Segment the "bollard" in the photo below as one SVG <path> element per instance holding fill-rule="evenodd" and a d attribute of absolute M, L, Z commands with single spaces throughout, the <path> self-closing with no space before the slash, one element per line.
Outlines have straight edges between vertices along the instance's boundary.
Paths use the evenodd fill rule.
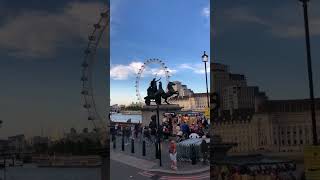
<path fill-rule="evenodd" d="M 196 163 L 196 154 L 194 145 L 191 145 L 191 157 L 192 165 L 195 165 Z"/>
<path fill-rule="evenodd" d="M 114 136 L 113 143 L 113 148 L 116 149 L 116 138 Z"/>
<path fill-rule="evenodd" d="M 142 147 L 142 155 L 145 156 L 146 156 L 146 147 L 145 140 L 143 140 Z"/>
<path fill-rule="evenodd" d="M 131 153 L 135 153 L 134 148 L 134 139 L 132 137 L 131 142 Z"/>
<path fill-rule="evenodd" d="M 156 159 L 159 159 L 158 150 L 158 145 L 159 144 L 155 143 L 155 151 Z"/>
<path fill-rule="evenodd" d="M 115 136 L 113 132 L 112 133 L 112 138 L 111 139 L 113 143 L 115 139 Z"/>
<path fill-rule="evenodd" d="M 122 138 L 122 151 L 126 150 L 124 148 L 124 135 Z"/>

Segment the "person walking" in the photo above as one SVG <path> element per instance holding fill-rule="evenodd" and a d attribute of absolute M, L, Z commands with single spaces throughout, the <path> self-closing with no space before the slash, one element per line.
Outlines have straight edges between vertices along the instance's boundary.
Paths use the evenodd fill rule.
<path fill-rule="evenodd" d="M 171 169 L 176 170 L 177 170 L 177 157 L 176 144 L 174 140 L 172 140 L 169 145 L 169 153 L 171 161 Z"/>
<path fill-rule="evenodd" d="M 207 162 L 206 163 L 207 159 L 208 149 L 208 145 L 205 139 L 205 136 L 203 136 L 202 139 L 203 139 L 201 145 L 200 144 L 201 148 L 201 151 L 203 159 L 203 164 L 206 164 Z"/>

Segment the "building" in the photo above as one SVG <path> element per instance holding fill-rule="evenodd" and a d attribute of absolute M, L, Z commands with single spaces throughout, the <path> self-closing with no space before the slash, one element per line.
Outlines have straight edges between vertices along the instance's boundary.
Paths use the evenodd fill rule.
<path fill-rule="evenodd" d="M 218 94 L 220 99 L 221 105 L 221 107 L 225 107 L 230 106 L 230 103 L 228 105 L 224 105 L 225 102 L 229 102 L 230 101 L 225 101 L 222 99 L 226 99 L 230 98 L 230 94 L 226 94 L 224 93 L 232 92 L 234 87 L 246 87 L 247 85 L 246 77 L 244 75 L 240 74 L 236 74 L 230 73 L 229 66 L 223 64 L 217 63 L 211 63 L 211 79 L 214 92 Z"/>
<path fill-rule="evenodd" d="M 266 102 L 260 112 L 256 112 L 250 119 L 238 120 L 229 120 L 217 122 L 214 122 L 214 133 L 220 135 L 225 142 L 235 142 L 239 145 L 233 148 L 232 148 L 230 152 L 239 153 L 256 153 L 257 151 L 264 152 L 302 152 L 304 145 L 312 144 L 312 134 L 310 110 L 307 99 L 299 99 L 297 100 L 270 100 Z M 316 117 L 318 134 L 320 134 L 320 99 L 316 99 Z"/>
<path fill-rule="evenodd" d="M 182 96 L 174 97 L 170 99 L 170 103 L 175 104 L 179 104 L 180 107 L 184 107 L 182 109 L 182 111 L 195 111 L 204 112 L 207 107 L 207 94 L 205 93 L 193 93 L 192 95 L 188 96 Z"/>
<path fill-rule="evenodd" d="M 112 113 L 113 112 L 119 112 L 121 109 L 119 105 L 117 104 L 112 105 L 110 108 Z"/>
<path fill-rule="evenodd" d="M 19 135 L 8 137 L 8 143 L 9 141 L 8 145 L 9 149 L 12 153 L 19 153 L 23 152 L 26 146 L 26 140 L 24 135 L 22 134 Z"/>
<path fill-rule="evenodd" d="M 222 97 L 223 99 L 223 110 L 225 111 L 229 111 L 231 115 L 232 115 L 235 110 L 242 111 L 258 111 L 259 105 L 265 102 L 263 101 L 267 100 L 267 98 L 264 93 L 263 93 L 259 91 L 259 87 L 255 86 L 228 86 L 224 88 L 224 92 Z"/>
<path fill-rule="evenodd" d="M 44 144 L 48 146 L 50 145 L 50 141 L 49 137 L 35 136 L 31 138 L 30 145 L 33 145 Z"/>
<path fill-rule="evenodd" d="M 9 146 L 9 142 L 10 141 L 6 140 L 1 139 L 0 142 L 0 153 L 5 152 L 8 150 Z"/>
<path fill-rule="evenodd" d="M 258 111 L 261 109 L 261 105 L 268 99 L 264 92 L 259 92 L 259 87 L 255 86 L 248 86 L 245 75 L 231 73 L 228 66 L 223 64 L 217 63 L 211 63 L 212 73 L 211 72 L 212 78 L 212 84 L 214 91 L 218 94 L 221 108 L 219 109 L 218 116 L 214 117 L 213 120 L 226 119 L 230 118 L 235 119 L 240 116 L 252 116 L 253 113 Z"/>
<path fill-rule="evenodd" d="M 310 107 L 308 99 L 285 100 L 269 100 L 264 92 L 260 92 L 258 86 L 248 86 L 244 75 L 230 73 L 229 66 L 217 63 L 211 63 L 213 85 L 215 92 L 219 93 L 220 107 L 219 114 L 212 118 L 213 122 L 214 134 L 220 135 L 223 141 L 235 143 L 239 145 L 232 148 L 230 152 L 236 153 L 279 152 L 302 152 L 304 145 L 312 144 L 312 129 Z M 318 134 L 320 134 L 320 98 L 316 100 L 316 117 Z"/>
<path fill-rule="evenodd" d="M 176 81 L 172 82 L 176 85 L 173 86 L 174 90 L 179 92 L 179 96 L 182 97 L 187 96 L 191 96 L 195 93 L 190 89 L 188 89 L 187 85 L 182 84 L 180 81 Z"/>
<path fill-rule="evenodd" d="M 69 133 L 65 133 L 64 135 L 64 139 L 70 141 L 75 142 L 79 141 L 82 142 L 86 140 L 89 140 L 96 141 L 100 139 L 101 139 L 100 134 L 100 132 L 98 132 L 102 129 L 97 129 L 97 132 L 93 130 L 89 132 L 90 131 L 86 128 L 83 129 L 82 132 L 78 132 L 73 128 L 71 128 Z"/>

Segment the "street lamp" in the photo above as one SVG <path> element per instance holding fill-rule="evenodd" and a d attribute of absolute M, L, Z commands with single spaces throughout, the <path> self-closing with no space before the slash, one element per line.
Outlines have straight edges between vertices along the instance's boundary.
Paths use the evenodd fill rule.
<path fill-rule="evenodd" d="M 206 64 L 208 61 L 208 56 L 204 50 L 204 54 L 202 56 L 202 60 L 204 63 L 205 67 L 205 71 L 206 83 L 207 97 L 207 106 L 209 109 L 209 93 L 208 88 L 207 73 L 207 68 Z"/>
<path fill-rule="evenodd" d="M 159 110 L 159 106 L 157 103 L 157 128 L 158 144 L 158 150 L 159 164 L 161 168 L 162 164 L 161 152 L 162 154 L 161 149 L 161 143 L 160 134 L 161 136 L 160 131 L 161 133 L 160 127 L 160 123 Z"/>
<path fill-rule="evenodd" d="M 313 141 L 313 145 L 317 145 L 318 144 L 317 133 L 316 124 L 315 105 L 314 95 L 313 80 L 312 70 L 311 53 L 310 43 L 309 32 L 308 13 L 307 1 L 308 2 L 310 1 L 308 0 L 298 0 L 303 3 L 302 4 L 304 13 L 304 17 L 305 35 L 306 44 L 307 58 L 308 73 L 309 85 L 310 100 L 311 112 L 312 123 Z"/>

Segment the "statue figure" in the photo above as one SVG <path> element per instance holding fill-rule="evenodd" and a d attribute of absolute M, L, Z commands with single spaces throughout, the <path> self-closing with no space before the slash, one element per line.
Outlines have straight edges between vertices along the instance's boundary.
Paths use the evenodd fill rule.
<path fill-rule="evenodd" d="M 151 81 L 150 86 L 153 90 L 155 93 L 157 90 L 157 83 L 161 78 L 157 80 L 155 79 L 157 78 L 155 78 Z"/>
<path fill-rule="evenodd" d="M 179 92 L 174 90 L 173 86 L 176 85 L 172 82 L 169 82 L 167 86 L 167 90 L 169 90 L 165 93 L 162 93 L 162 97 L 165 101 L 167 104 L 171 104 L 167 101 L 168 99 L 168 98 L 174 95 L 177 95 L 178 97 L 179 93 Z"/>
<path fill-rule="evenodd" d="M 178 91 L 175 91 L 173 87 L 175 85 L 173 82 L 169 82 L 167 86 L 168 91 L 166 93 L 163 89 L 162 87 L 162 83 L 160 80 L 159 84 L 158 89 L 156 82 L 159 81 L 161 78 L 158 80 L 157 81 L 155 77 L 150 83 L 150 87 L 147 90 L 147 96 L 144 98 L 145 100 L 146 105 L 150 105 L 152 99 L 153 100 L 155 101 L 157 105 L 161 105 L 161 102 L 162 98 L 164 99 L 167 104 L 171 104 L 167 101 L 167 99 L 175 94 L 179 95 Z"/>

